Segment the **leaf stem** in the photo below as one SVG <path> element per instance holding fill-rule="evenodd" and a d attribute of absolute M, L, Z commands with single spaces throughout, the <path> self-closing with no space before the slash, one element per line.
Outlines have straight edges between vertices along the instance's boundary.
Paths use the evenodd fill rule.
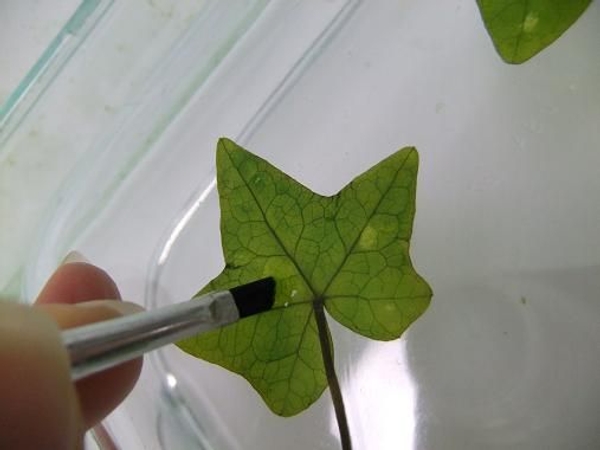
<path fill-rule="evenodd" d="M 313 309 L 317 326 L 322 356 L 328 382 L 340 435 L 342 450 L 352 450 L 351 440 L 344 402 L 336 373 L 333 360 L 332 347 L 329 330 L 324 310 L 323 299 L 319 297 L 313 303 Z"/>

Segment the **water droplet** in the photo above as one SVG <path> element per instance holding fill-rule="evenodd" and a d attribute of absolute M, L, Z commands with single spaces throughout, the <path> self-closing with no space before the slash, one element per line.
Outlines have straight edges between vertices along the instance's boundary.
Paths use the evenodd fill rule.
<path fill-rule="evenodd" d="M 290 295 L 291 298 L 293 298 L 297 295 L 298 291 L 294 289 L 294 291 L 293 289 Z"/>
<path fill-rule="evenodd" d="M 529 12 L 525 18 L 523 25 L 523 30 L 525 33 L 529 33 L 533 31 L 536 27 L 539 21 L 539 17 L 536 13 L 532 11 L 533 12 Z"/>
<path fill-rule="evenodd" d="M 374 227 L 370 226 L 366 226 L 360 236 L 358 245 L 360 249 L 369 250 L 373 249 L 377 244 L 378 236 L 378 232 Z"/>
<path fill-rule="evenodd" d="M 285 302 L 284 305 L 285 309 L 286 308 L 289 306 L 289 302 Z"/>

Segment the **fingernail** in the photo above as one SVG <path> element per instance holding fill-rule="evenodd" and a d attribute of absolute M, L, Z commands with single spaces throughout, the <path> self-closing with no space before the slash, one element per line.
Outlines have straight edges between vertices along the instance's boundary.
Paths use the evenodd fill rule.
<path fill-rule="evenodd" d="M 129 315 L 137 313 L 144 311 L 144 308 L 137 304 L 131 302 L 114 300 L 93 300 L 91 301 L 84 302 L 76 304 L 79 307 L 90 308 L 101 307 L 105 308 L 109 308 L 117 312 L 121 315 Z"/>
<path fill-rule="evenodd" d="M 60 265 L 63 265 L 71 263 L 89 263 L 89 260 L 81 253 L 77 251 L 73 250 L 74 251 L 71 251 L 65 256 Z"/>

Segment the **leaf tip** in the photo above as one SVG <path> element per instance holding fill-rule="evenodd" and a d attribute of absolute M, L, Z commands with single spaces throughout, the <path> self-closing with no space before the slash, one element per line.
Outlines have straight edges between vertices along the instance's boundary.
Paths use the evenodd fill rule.
<path fill-rule="evenodd" d="M 404 163 L 408 163 L 414 166 L 414 167 L 418 167 L 419 163 L 419 152 L 415 146 L 407 146 L 398 150 L 397 154 L 402 157 Z"/>
<path fill-rule="evenodd" d="M 411 156 L 418 159 L 419 157 L 419 153 L 416 147 L 414 146 L 406 146 L 408 147 L 404 147 L 403 151 L 404 150 L 410 154 L 410 156 Z"/>
<path fill-rule="evenodd" d="M 218 139 L 217 146 L 217 151 L 224 151 L 229 149 L 233 147 L 237 147 L 237 144 L 232 140 L 226 137 L 221 137 Z"/>

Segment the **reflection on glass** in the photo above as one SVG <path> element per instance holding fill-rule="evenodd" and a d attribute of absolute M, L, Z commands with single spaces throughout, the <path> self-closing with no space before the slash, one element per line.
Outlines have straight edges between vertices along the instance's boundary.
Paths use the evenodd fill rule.
<path fill-rule="evenodd" d="M 212 180 L 207 187 L 202 190 L 198 196 L 189 207 L 173 228 L 164 245 L 158 259 L 158 266 L 162 265 L 167 259 L 175 242 L 176 242 L 181 232 L 183 231 L 198 209 L 216 186 L 216 176 Z"/>

